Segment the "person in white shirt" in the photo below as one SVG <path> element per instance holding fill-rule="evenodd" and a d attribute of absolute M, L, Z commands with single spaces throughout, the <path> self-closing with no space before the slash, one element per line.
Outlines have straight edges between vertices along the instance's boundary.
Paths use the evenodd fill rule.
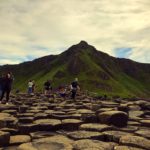
<path fill-rule="evenodd" d="M 32 94 L 32 92 L 33 82 L 30 80 L 28 83 L 28 94 Z"/>

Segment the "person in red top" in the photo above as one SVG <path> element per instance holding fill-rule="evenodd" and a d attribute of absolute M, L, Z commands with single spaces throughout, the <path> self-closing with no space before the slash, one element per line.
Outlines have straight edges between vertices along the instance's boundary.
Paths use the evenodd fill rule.
<path fill-rule="evenodd" d="M 3 79 L 3 85 L 2 94 L 0 100 L 1 102 L 3 99 L 6 92 L 6 104 L 8 104 L 9 99 L 12 86 L 13 78 L 12 74 L 10 72 L 8 73 L 7 73 L 5 77 Z"/>

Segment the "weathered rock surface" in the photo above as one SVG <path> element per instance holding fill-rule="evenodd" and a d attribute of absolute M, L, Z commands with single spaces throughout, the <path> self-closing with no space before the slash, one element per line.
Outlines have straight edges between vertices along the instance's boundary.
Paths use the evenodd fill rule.
<path fill-rule="evenodd" d="M 148 129 L 141 129 L 135 132 L 135 133 L 140 136 L 150 139 L 150 130 Z"/>
<path fill-rule="evenodd" d="M 108 112 L 103 112 L 98 115 L 99 117 L 99 119 L 101 123 L 112 124 L 119 127 L 123 127 L 127 125 L 128 117 L 128 116 L 125 112 L 121 111 L 106 111 Z"/>
<path fill-rule="evenodd" d="M 54 136 L 47 138 L 43 138 L 38 140 L 34 142 L 23 144 L 18 147 L 18 150 L 72 150 L 72 141 L 66 137 L 62 136 L 58 135 L 60 136 Z"/>
<path fill-rule="evenodd" d="M 106 131 L 101 133 L 104 135 L 106 141 L 113 142 L 117 142 L 118 144 L 120 139 L 122 136 L 129 135 L 133 135 L 130 133 L 119 131 Z"/>
<path fill-rule="evenodd" d="M 61 125 L 61 121 L 60 120 L 52 119 L 40 119 L 33 122 L 37 125 L 38 130 L 43 130 L 41 131 L 46 130 L 44 131 L 49 130 L 57 130 L 60 125 Z"/>
<path fill-rule="evenodd" d="M 105 124 L 101 124 L 95 123 L 96 124 L 92 123 L 88 123 L 90 124 L 82 124 L 80 127 L 81 130 L 93 131 L 97 131 L 101 132 L 111 130 L 114 128 Z"/>
<path fill-rule="evenodd" d="M 141 148 L 139 148 L 128 146 L 116 146 L 115 145 L 114 150 L 145 150 Z"/>
<path fill-rule="evenodd" d="M 141 120 L 140 122 L 142 126 L 150 127 L 150 120 Z"/>
<path fill-rule="evenodd" d="M 136 136 L 123 136 L 122 138 L 121 136 L 120 142 L 121 144 L 129 146 L 133 146 L 138 148 L 142 148 L 148 150 L 150 149 L 150 141 L 147 139 L 142 137 Z"/>
<path fill-rule="evenodd" d="M 113 149 L 116 144 L 114 143 L 108 143 L 96 140 L 92 140 L 86 139 L 84 140 L 79 140 L 74 142 L 73 145 L 74 149 L 77 150 L 113 150 Z"/>
<path fill-rule="evenodd" d="M 150 115 L 150 102 L 145 100 L 119 99 L 106 100 L 98 99 L 88 96 L 83 93 L 78 93 L 76 101 L 71 100 L 68 98 L 64 99 L 56 96 L 56 98 L 46 97 L 42 94 L 38 93 L 34 95 L 29 95 L 21 93 L 16 96 L 11 97 L 11 103 L 7 105 L 4 104 L 0 104 L 0 150 L 70 150 L 146 150 L 150 149 L 150 132 L 150 121 L 149 123 Z"/>
<path fill-rule="evenodd" d="M 86 139 L 103 139 L 103 135 L 99 132 L 91 131 L 73 131 L 75 132 L 71 132 L 67 134 L 68 137 L 75 140 Z"/>
<path fill-rule="evenodd" d="M 83 122 L 81 120 L 75 119 L 66 119 L 62 120 L 62 125 L 61 125 L 63 130 L 77 130 L 81 124 Z"/>
<path fill-rule="evenodd" d="M 29 142 L 31 141 L 31 137 L 27 135 L 16 135 L 14 136 L 10 136 L 10 143 L 11 145 L 15 145 Z"/>
<path fill-rule="evenodd" d="M 10 136 L 11 135 L 7 132 L 0 131 L 0 146 L 4 146 L 9 144 Z"/>

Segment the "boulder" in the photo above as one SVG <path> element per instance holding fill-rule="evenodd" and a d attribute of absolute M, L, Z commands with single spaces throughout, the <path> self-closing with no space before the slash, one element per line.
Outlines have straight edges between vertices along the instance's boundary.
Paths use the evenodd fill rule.
<path fill-rule="evenodd" d="M 19 123 L 32 123 L 34 118 L 32 117 L 21 117 L 18 119 Z"/>
<path fill-rule="evenodd" d="M 25 113 L 29 107 L 27 105 L 23 105 L 19 107 L 19 112 L 21 113 Z"/>
<path fill-rule="evenodd" d="M 98 122 L 98 118 L 96 114 L 82 114 L 81 117 L 82 121 L 86 122 L 87 123 L 97 123 Z"/>
<path fill-rule="evenodd" d="M 16 145 L 29 142 L 31 141 L 31 137 L 28 135 L 13 135 L 15 136 L 10 136 L 10 144 L 12 145 Z"/>
<path fill-rule="evenodd" d="M 127 113 L 120 111 L 106 111 L 108 112 L 103 112 L 98 114 L 99 119 L 101 123 L 108 124 L 112 124 L 119 127 L 123 127 L 127 125 L 128 117 Z"/>
<path fill-rule="evenodd" d="M 41 119 L 48 119 L 48 114 L 44 113 L 38 113 L 34 115 L 34 119 L 36 120 Z"/>
<path fill-rule="evenodd" d="M 115 130 L 126 132 L 131 133 L 133 133 L 138 130 L 138 127 L 136 126 L 125 126 L 127 127 L 118 128 L 120 127 L 117 128 L 116 126 Z"/>
<path fill-rule="evenodd" d="M 56 119 L 40 119 L 33 122 L 38 126 L 38 128 L 40 131 L 53 130 L 51 131 L 59 129 L 61 124 L 61 121 Z"/>
<path fill-rule="evenodd" d="M 134 147 L 128 146 L 116 146 L 115 145 L 114 150 L 145 150 L 143 149 Z"/>
<path fill-rule="evenodd" d="M 80 130 L 93 131 L 97 131 L 101 132 L 111 130 L 114 128 L 105 124 L 91 123 L 87 123 L 89 124 L 82 124 L 79 128 Z"/>
<path fill-rule="evenodd" d="M 145 114 L 144 113 L 143 111 L 142 111 L 129 111 L 129 117 L 132 118 L 136 117 L 140 117 Z"/>
<path fill-rule="evenodd" d="M 26 143 L 19 146 L 17 150 L 72 150 L 72 145 L 71 145 L 73 141 L 64 136 L 58 135 L 59 136 L 54 136 L 46 138 L 39 139 L 34 142 Z"/>
<path fill-rule="evenodd" d="M 5 117 L 5 114 L 6 113 L 2 113 L 4 114 L 2 117 L 0 114 L 0 128 L 5 128 L 5 127 L 9 128 L 13 127 L 11 128 L 16 127 L 17 123 L 18 123 L 18 119 L 15 117 L 11 116 L 7 116 L 7 112 Z"/>
<path fill-rule="evenodd" d="M 8 132 L 12 135 L 14 135 L 18 133 L 18 130 L 13 128 L 1 128 L 0 131 L 7 132 Z"/>
<path fill-rule="evenodd" d="M 34 113 L 21 113 L 17 114 L 17 117 L 33 117 L 34 115 Z"/>
<path fill-rule="evenodd" d="M 115 142 L 119 143 L 119 141 L 122 136 L 129 135 L 134 135 L 131 133 L 129 133 L 121 131 L 115 131 L 111 130 L 113 131 L 106 131 L 101 133 L 104 135 L 105 139 L 105 141 L 111 142 Z"/>
<path fill-rule="evenodd" d="M 18 129 L 21 134 L 29 134 L 31 132 L 37 131 L 38 129 L 38 125 L 34 123 L 26 124 L 19 123 L 18 125 Z"/>
<path fill-rule="evenodd" d="M 79 109 L 75 112 L 77 113 L 82 114 L 94 114 L 94 112 L 88 109 Z"/>
<path fill-rule="evenodd" d="M 56 135 L 56 133 L 55 132 L 45 131 L 36 131 L 38 132 L 34 132 L 30 133 L 30 135 L 32 138 L 33 139 L 45 138 L 48 137 Z"/>
<path fill-rule="evenodd" d="M 109 143 L 96 140 L 84 139 L 82 140 L 78 140 L 73 143 L 73 148 L 76 150 L 113 150 L 113 147 L 117 144 L 113 143 Z"/>
<path fill-rule="evenodd" d="M 7 146 L 9 144 L 10 138 L 10 134 L 11 133 L 7 132 L 0 131 L 0 146 Z"/>
<path fill-rule="evenodd" d="M 77 119 L 66 119 L 62 120 L 61 128 L 64 130 L 77 130 L 82 123 L 82 121 Z"/>
<path fill-rule="evenodd" d="M 118 111 L 122 111 L 128 113 L 129 109 L 129 107 L 125 104 L 120 104 L 122 105 L 118 106 Z"/>
<path fill-rule="evenodd" d="M 150 120 L 141 120 L 140 122 L 142 126 L 150 127 Z"/>
<path fill-rule="evenodd" d="M 17 110 L 4 110 L 1 112 L 11 114 L 12 115 L 16 115 L 17 114 Z"/>
<path fill-rule="evenodd" d="M 150 129 L 141 129 L 135 132 L 135 133 L 140 136 L 150 139 Z"/>
<path fill-rule="evenodd" d="M 120 144 L 126 145 L 129 146 L 133 146 L 138 148 L 142 148 L 148 150 L 150 149 L 150 140 L 147 139 L 139 136 L 132 136 L 128 135 L 126 136 L 122 136 L 120 139 Z"/>
<path fill-rule="evenodd" d="M 99 139 L 103 140 L 104 139 L 104 135 L 103 137 L 102 133 L 93 131 L 73 131 L 75 132 L 71 132 L 67 133 L 67 136 L 72 139 L 76 140 L 87 139 Z"/>

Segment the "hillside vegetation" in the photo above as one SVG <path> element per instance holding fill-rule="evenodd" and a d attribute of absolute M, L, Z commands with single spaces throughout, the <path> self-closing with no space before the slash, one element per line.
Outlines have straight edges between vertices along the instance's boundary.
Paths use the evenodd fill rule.
<path fill-rule="evenodd" d="M 76 77 L 78 76 L 81 87 L 85 90 L 87 90 L 101 94 L 113 95 L 126 96 L 135 96 L 146 97 L 150 96 L 150 64 L 144 64 L 135 62 L 131 60 L 125 59 L 121 59 L 110 56 L 107 54 L 97 50 L 86 42 L 82 40 L 79 44 L 71 46 L 69 49 L 59 55 L 52 55 L 39 58 L 29 62 L 25 62 L 17 65 L 5 65 L 0 67 L 0 73 L 7 71 L 12 71 L 15 77 L 14 85 L 14 89 L 19 89 L 25 91 L 27 87 L 28 80 L 35 80 L 37 86 L 37 90 L 42 90 L 43 84 L 47 79 L 51 79 L 53 82 L 53 87 L 56 87 L 62 84 L 68 84 Z"/>

